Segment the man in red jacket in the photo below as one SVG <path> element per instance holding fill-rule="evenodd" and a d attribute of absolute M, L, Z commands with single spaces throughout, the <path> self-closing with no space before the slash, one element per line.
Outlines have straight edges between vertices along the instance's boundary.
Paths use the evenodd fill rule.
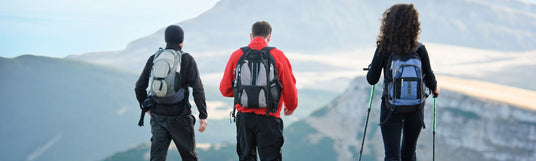
<path fill-rule="evenodd" d="M 277 75 L 281 84 L 281 90 L 279 102 L 277 108 L 271 112 L 267 111 L 271 107 L 265 108 L 253 108 L 243 107 L 238 103 L 234 105 L 238 113 L 236 117 L 237 137 L 237 151 L 240 161 L 253 161 L 257 160 L 257 154 L 256 150 L 258 149 L 259 156 L 262 161 L 282 160 L 281 149 L 283 142 L 283 123 L 280 117 L 280 113 L 284 102 L 284 114 L 287 116 L 291 115 L 297 107 L 298 101 L 296 83 L 289 60 L 287 58 L 281 50 L 274 48 L 268 51 L 275 61 L 277 71 Z M 235 69 L 239 60 L 244 54 L 243 50 L 239 49 L 233 52 L 226 66 L 224 74 L 220 84 L 220 90 L 223 96 L 228 97 L 234 97 L 233 88 L 233 82 L 236 78 Z M 260 50 L 268 46 L 271 36 L 271 27 L 269 23 L 264 21 L 259 21 L 253 24 L 250 36 L 251 41 L 248 47 L 253 50 Z M 269 116 L 266 114 L 269 112 Z"/>

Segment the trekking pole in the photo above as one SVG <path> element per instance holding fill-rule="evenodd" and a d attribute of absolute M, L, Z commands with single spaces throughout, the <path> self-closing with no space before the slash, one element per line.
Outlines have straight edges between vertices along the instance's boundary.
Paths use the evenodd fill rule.
<path fill-rule="evenodd" d="M 361 161 L 363 149 L 366 135 L 368 123 L 371 107 L 374 93 L 375 87 L 375 85 L 372 85 L 372 86 L 369 102 L 367 113 L 366 123 L 365 126 L 362 142 L 360 151 L 359 160 L 360 161 Z M 363 70 L 367 70 L 370 68 L 363 68 Z"/>
<path fill-rule="evenodd" d="M 436 128 L 436 100 L 437 96 L 435 94 L 434 96 L 434 104 L 433 111 L 434 109 L 433 120 L 434 118 L 433 125 L 433 161 L 435 161 L 435 144 Z"/>

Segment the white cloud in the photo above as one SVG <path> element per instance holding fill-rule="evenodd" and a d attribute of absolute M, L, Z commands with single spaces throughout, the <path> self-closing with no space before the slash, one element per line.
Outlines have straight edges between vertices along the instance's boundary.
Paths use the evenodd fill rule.
<path fill-rule="evenodd" d="M 122 115 L 127 111 L 128 111 L 128 106 L 124 106 L 123 104 L 123 106 L 115 111 L 117 115 L 121 116 Z"/>

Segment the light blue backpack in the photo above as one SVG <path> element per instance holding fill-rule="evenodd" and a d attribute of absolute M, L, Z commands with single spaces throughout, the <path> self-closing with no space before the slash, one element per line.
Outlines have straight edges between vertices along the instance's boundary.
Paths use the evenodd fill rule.
<path fill-rule="evenodd" d="M 426 87 L 423 80 L 422 62 L 415 49 L 412 53 L 405 55 L 396 54 L 392 53 L 389 59 L 390 66 L 389 71 L 385 73 L 390 75 L 393 80 L 387 83 L 387 98 L 388 102 L 391 106 L 392 110 L 397 110 L 397 112 L 412 111 L 416 111 L 419 105 L 423 104 L 427 96 L 426 91 Z"/>

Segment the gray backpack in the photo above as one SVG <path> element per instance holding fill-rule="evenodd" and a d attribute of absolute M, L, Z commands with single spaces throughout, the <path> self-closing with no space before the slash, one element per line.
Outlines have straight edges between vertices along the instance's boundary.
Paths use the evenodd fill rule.
<path fill-rule="evenodd" d="M 278 78 L 278 74 L 275 61 L 270 52 L 274 47 L 266 47 L 261 50 L 257 50 L 246 47 L 241 48 L 244 54 L 238 61 L 235 70 L 235 79 L 233 83 L 233 91 L 235 103 L 247 108 L 268 108 L 267 115 L 271 112 L 275 112 L 278 107 L 281 91 L 281 84 Z"/>
<path fill-rule="evenodd" d="M 163 104 L 174 104 L 178 103 L 183 100 L 184 96 L 184 90 L 185 89 L 181 88 L 180 79 L 181 59 L 182 55 L 181 51 L 170 49 L 164 49 L 160 48 L 154 55 L 153 64 L 150 77 L 148 95 L 152 98 L 158 103 Z"/>

